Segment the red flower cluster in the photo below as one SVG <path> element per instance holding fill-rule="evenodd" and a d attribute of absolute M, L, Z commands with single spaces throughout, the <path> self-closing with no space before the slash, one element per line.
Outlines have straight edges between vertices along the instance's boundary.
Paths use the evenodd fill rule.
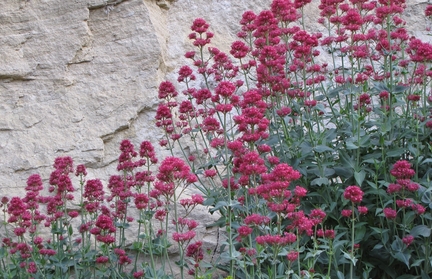
<path fill-rule="evenodd" d="M 147 208 L 149 201 L 149 197 L 144 193 L 138 193 L 134 195 L 134 200 L 136 208 L 140 210 L 143 209 Z"/>
<path fill-rule="evenodd" d="M 295 208 L 293 204 L 291 211 L 292 210 L 293 212 L 288 212 L 287 217 L 291 222 L 286 228 L 286 230 L 290 230 L 294 231 L 297 230 L 299 234 L 305 233 L 309 236 L 313 236 L 313 228 L 317 226 L 316 219 L 314 221 L 314 217 L 311 218 L 305 215 L 304 211 L 300 210 L 298 211 L 294 211 Z"/>
<path fill-rule="evenodd" d="M 415 203 L 412 199 L 407 198 L 408 193 L 413 193 L 417 192 L 420 188 L 419 184 L 412 182 L 410 178 L 411 178 L 415 175 L 415 171 L 411 167 L 411 165 L 408 161 L 402 160 L 396 162 L 393 166 L 389 173 L 396 178 L 396 183 L 389 184 L 387 189 L 387 193 L 395 195 L 401 195 L 404 199 L 397 199 L 396 204 L 398 208 L 410 208 L 418 214 L 420 215 L 426 212 L 425 207 L 420 204 Z M 396 217 L 396 211 L 386 208 L 383 210 L 386 217 L 391 219 Z"/>
<path fill-rule="evenodd" d="M 267 108 L 267 104 L 262 99 L 262 95 L 256 90 L 251 90 L 243 93 L 243 99 L 240 103 L 241 110 L 241 114 L 233 117 L 234 120 L 237 125 L 238 131 L 242 133 L 240 140 L 247 142 L 256 142 L 262 139 L 268 138 L 268 127 L 270 122 L 265 116 L 264 118 Z"/>
<path fill-rule="evenodd" d="M 87 181 L 84 188 L 84 192 L 83 197 L 85 197 L 89 203 L 99 201 L 99 202 L 103 201 L 104 197 L 104 193 L 103 186 L 102 182 L 98 179 L 92 179 Z"/>
<path fill-rule="evenodd" d="M 172 235 L 173 240 L 180 243 L 187 243 L 195 237 L 196 233 L 195 231 L 187 231 L 183 233 L 175 232 Z"/>
<path fill-rule="evenodd" d="M 199 205 L 203 204 L 204 200 L 204 198 L 199 194 L 194 194 L 190 197 L 192 198 L 182 199 L 179 201 L 181 205 L 185 208 L 187 212 L 189 212 L 198 205 Z"/>
<path fill-rule="evenodd" d="M 276 18 L 281 22 L 294 22 L 302 16 L 298 13 L 296 5 L 290 1 L 286 0 L 273 0 L 271 6 L 271 10 Z"/>
<path fill-rule="evenodd" d="M 94 228 L 89 231 L 93 234 L 96 235 L 96 240 L 106 244 L 111 244 L 115 242 L 115 238 L 112 234 L 116 232 L 116 228 L 114 224 L 113 220 L 110 216 L 104 215 L 100 215 L 97 219 Z"/>
<path fill-rule="evenodd" d="M 391 219 L 395 219 L 397 216 L 397 211 L 391 208 L 385 208 L 384 207 L 383 212 L 386 218 Z"/>
<path fill-rule="evenodd" d="M 269 246 L 285 246 L 293 243 L 297 240 L 297 236 L 295 234 L 291 233 L 286 233 L 282 236 L 278 235 L 267 235 L 257 236 L 256 238 L 256 242 L 261 245 L 264 246 L 268 245 Z"/>
<path fill-rule="evenodd" d="M 276 212 L 287 212 L 288 208 L 290 208 L 290 203 L 288 199 L 292 197 L 292 193 L 288 188 L 291 182 L 300 178 L 300 173 L 287 164 L 282 163 L 275 166 L 273 170 L 270 173 L 261 175 L 262 180 L 262 184 L 255 189 L 249 189 L 249 194 L 257 194 L 263 198 L 267 201 L 267 206 L 272 210 Z M 297 204 L 297 199 L 292 200 Z M 302 195 L 303 197 L 303 191 L 300 191 Z M 299 190 L 297 187 L 297 193 Z"/>
<path fill-rule="evenodd" d="M 288 261 L 293 262 L 297 260 L 299 256 L 299 252 L 297 251 L 290 251 L 287 255 L 287 257 Z"/>
<path fill-rule="evenodd" d="M 240 226 L 237 230 L 240 237 L 245 237 L 249 235 L 253 232 L 253 229 L 247 226 Z"/>
<path fill-rule="evenodd" d="M 269 224 L 270 220 L 270 218 L 269 217 L 260 215 L 255 213 L 255 214 L 250 215 L 245 217 L 244 219 L 244 223 L 247 225 L 252 226 L 260 226 Z"/>
<path fill-rule="evenodd" d="M 119 248 L 115 248 L 114 251 L 118 258 L 118 261 L 119 265 L 126 265 L 131 263 L 132 262 L 130 258 L 129 258 L 124 250 Z"/>
<path fill-rule="evenodd" d="M 357 186 L 348 186 L 345 190 L 343 196 L 344 194 L 344 198 L 349 200 L 353 203 L 360 203 L 362 200 L 364 192 Z"/>
<path fill-rule="evenodd" d="M 334 239 L 335 237 L 335 231 L 333 230 L 326 229 L 328 230 L 319 229 L 316 233 L 318 237 L 325 238 L 323 237 L 330 239 Z"/>
<path fill-rule="evenodd" d="M 142 158 L 144 158 L 152 163 L 152 164 L 156 164 L 158 161 L 157 156 L 156 158 L 156 153 L 153 146 L 150 141 L 143 141 L 140 146 L 140 151 L 139 153 Z"/>
<path fill-rule="evenodd" d="M 427 5 L 426 9 L 425 10 L 425 16 L 430 17 L 432 16 L 432 5 Z"/>
<path fill-rule="evenodd" d="M 213 37 L 213 33 L 207 31 L 209 27 L 209 25 L 205 20 L 201 18 L 196 18 L 198 19 L 195 19 L 191 27 L 191 30 L 195 32 L 189 34 L 189 39 L 194 40 L 193 42 L 194 46 L 201 47 L 201 48 L 210 43 L 210 39 Z"/>
<path fill-rule="evenodd" d="M 186 252 L 186 256 L 192 258 L 194 261 L 194 267 L 196 268 L 198 267 L 200 262 L 203 260 L 204 256 L 203 249 L 203 245 L 202 241 L 197 241 L 193 243 L 192 243 L 187 246 Z"/>
<path fill-rule="evenodd" d="M 121 153 L 119 157 L 119 162 L 117 168 L 118 171 L 124 171 L 129 172 L 145 164 L 145 161 L 141 159 L 133 162 L 133 158 L 137 157 L 138 153 L 135 151 L 134 146 L 129 140 L 123 140 L 120 145 L 120 149 Z"/>
<path fill-rule="evenodd" d="M 411 245 L 414 240 L 414 236 L 410 235 L 405 236 L 402 240 L 402 241 L 407 247 Z"/>
<path fill-rule="evenodd" d="M 393 165 L 392 171 L 391 169 L 389 173 L 397 179 L 409 179 L 415 175 L 415 171 L 411 168 L 411 164 L 408 161 L 402 160 L 398 161 Z"/>

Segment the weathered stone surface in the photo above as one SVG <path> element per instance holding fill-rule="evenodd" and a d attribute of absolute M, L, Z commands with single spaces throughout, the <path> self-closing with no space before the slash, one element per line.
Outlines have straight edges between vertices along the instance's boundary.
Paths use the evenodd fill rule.
<path fill-rule="evenodd" d="M 23 187 L 28 175 L 37 172 L 47 179 L 55 156 L 71 155 L 77 163 L 84 163 L 90 168 L 89 173 L 107 179 L 113 169 L 112 165 L 118 155 L 118 144 L 124 137 L 131 138 L 136 144 L 149 137 L 156 143 L 158 131 L 153 126 L 153 112 L 155 107 L 158 83 L 165 79 L 175 79 L 175 72 L 184 61 L 183 54 L 191 46 L 187 37 L 193 18 L 202 17 L 209 21 L 215 34 L 215 44 L 226 51 L 238 30 L 238 21 L 242 12 L 247 9 L 261 10 L 271 1 L 229 1 L 83 0 L 71 1 L 49 0 L 22 0 L 4 4 L 0 16 L 0 128 L 0 155 L 2 159 L 0 195 L 18 193 Z"/>

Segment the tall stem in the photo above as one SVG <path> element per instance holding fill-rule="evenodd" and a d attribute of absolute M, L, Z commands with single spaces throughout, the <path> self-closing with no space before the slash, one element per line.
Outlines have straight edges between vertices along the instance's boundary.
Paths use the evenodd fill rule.
<path fill-rule="evenodd" d="M 179 253 L 180 257 L 179 261 L 180 273 L 181 279 L 184 279 L 184 250 L 181 242 L 178 242 Z M 173 200 L 174 206 L 174 215 L 175 229 L 178 234 L 179 232 L 178 217 L 177 200 L 177 196 L 174 188 Z"/>
<path fill-rule="evenodd" d="M 351 228 L 351 250 L 350 255 L 351 253 L 350 271 L 350 279 L 353 279 L 354 277 L 354 257 L 355 239 L 355 219 L 354 202 L 352 205 L 352 209 Z"/>
<path fill-rule="evenodd" d="M 228 214 L 228 224 L 227 228 L 228 232 L 229 252 L 230 266 L 230 276 L 232 276 L 232 278 L 235 278 L 234 273 L 233 249 L 232 232 L 232 212 L 231 207 L 232 203 L 231 192 L 231 184 L 230 182 L 231 178 L 230 174 L 231 175 L 229 166 L 227 166 L 227 182 L 228 200 L 228 204 L 227 208 Z M 224 136 L 224 141 L 225 157 L 227 160 L 228 156 L 228 146 L 227 148 L 228 141 L 226 133 Z M 225 112 L 223 115 L 223 125 L 224 126 L 226 131 L 227 120 L 227 116 Z"/>

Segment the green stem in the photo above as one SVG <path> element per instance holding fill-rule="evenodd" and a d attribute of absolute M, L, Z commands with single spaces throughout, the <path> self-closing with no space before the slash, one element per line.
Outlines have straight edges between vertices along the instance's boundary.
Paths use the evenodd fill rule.
<path fill-rule="evenodd" d="M 331 270 L 331 266 L 334 253 L 333 250 L 333 242 L 330 238 L 329 243 L 329 249 L 328 256 L 329 260 L 327 274 L 326 279 L 330 279 L 331 277 L 330 278 Z"/>
<path fill-rule="evenodd" d="M 353 279 L 354 277 L 354 265 L 353 260 L 354 262 L 354 258 L 355 236 L 355 218 L 354 203 L 352 203 L 352 210 L 351 229 L 351 252 L 350 273 L 350 279 Z"/>
<path fill-rule="evenodd" d="M 167 246 L 168 248 L 168 243 L 167 234 L 165 233 L 164 240 L 164 245 L 163 249 L 164 249 L 165 258 L 163 262 L 163 269 L 165 269 L 165 259 L 168 263 L 169 269 L 170 269 L 170 273 L 173 274 L 173 272 L 170 257 L 169 259 L 168 251 Z M 168 230 L 168 216 L 166 216 L 165 221 L 165 231 L 166 233 Z M 165 210 L 169 211 L 168 208 Z"/>
<path fill-rule="evenodd" d="M 228 228 L 227 226 L 228 232 L 229 251 L 230 267 L 230 276 L 232 276 L 232 278 L 235 278 L 234 273 L 234 264 L 233 255 L 232 224 L 232 213 L 231 206 L 232 202 L 231 193 L 231 185 L 230 181 L 231 177 L 230 169 L 227 169 L 227 182 L 228 188 L 227 186 L 228 196 L 228 204 L 227 208 L 228 212 Z M 224 137 L 225 157 L 227 160 L 228 156 L 227 137 L 226 135 Z M 223 121 L 223 126 L 226 127 L 226 114 L 224 114 Z M 228 165 L 227 168 L 229 168 Z"/>
<path fill-rule="evenodd" d="M 173 199 L 174 209 L 174 213 L 175 229 L 178 234 L 180 232 L 178 222 L 178 214 L 177 201 L 176 188 L 178 187 L 175 187 L 174 190 Z M 179 267 L 180 269 L 180 273 L 181 279 L 184 279 L 184 254 L 183 247 L 181 242 L 178 242 L 178 245 L 180 257 L 179 261 L 180 263 Z"/>

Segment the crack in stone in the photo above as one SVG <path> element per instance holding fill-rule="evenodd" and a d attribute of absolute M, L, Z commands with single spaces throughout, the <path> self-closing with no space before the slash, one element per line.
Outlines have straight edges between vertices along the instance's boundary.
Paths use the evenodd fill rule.
<path fill-rule="evenodd" d="M 73 65 L 85 63 L 88 63 L 92 61 L 94 57 L 90 55 L 92 49 L 92 45 L 94 38 L 93 39 L 93 34 L 88 23 L 88 22 L 90 18 L 90 14 L 89 17 L 85 20 L 84 20 L 87 33 L 86 36 L 83 37 L 83 41 L 80 48 L 76 51 L 74 57 L 67 63 L 68 67 L 69 65 Z"/>
<path fill-rule="evenodd" d="M 102 8 L 106 8 L 108 6 L 115 6 L 123 2 L 129 1 L 127 0 L 105 0 L 104 3 L 94 4 L 93 5 L 89 3 L 88 5 L 88 9 L 91 10 L 99 9 Z"/>
<path fill-rule="evenodd" d="M 118 128 L 111 132 L 107 134 L 103 135 L 100 137 L 103 141 L 105 143 L 111 140 L 117 133 L 121 132 L 130 128 L 130 123 L 128 123 L 123 125 L 122 125 L 118 127 Z"/>
<path fill-rule="evenodd" d="M 0 74 L 0 80 L 13 81 L 30 81 L 35 79 L 34 77 L 22 75 L 16 74 Z"/>

